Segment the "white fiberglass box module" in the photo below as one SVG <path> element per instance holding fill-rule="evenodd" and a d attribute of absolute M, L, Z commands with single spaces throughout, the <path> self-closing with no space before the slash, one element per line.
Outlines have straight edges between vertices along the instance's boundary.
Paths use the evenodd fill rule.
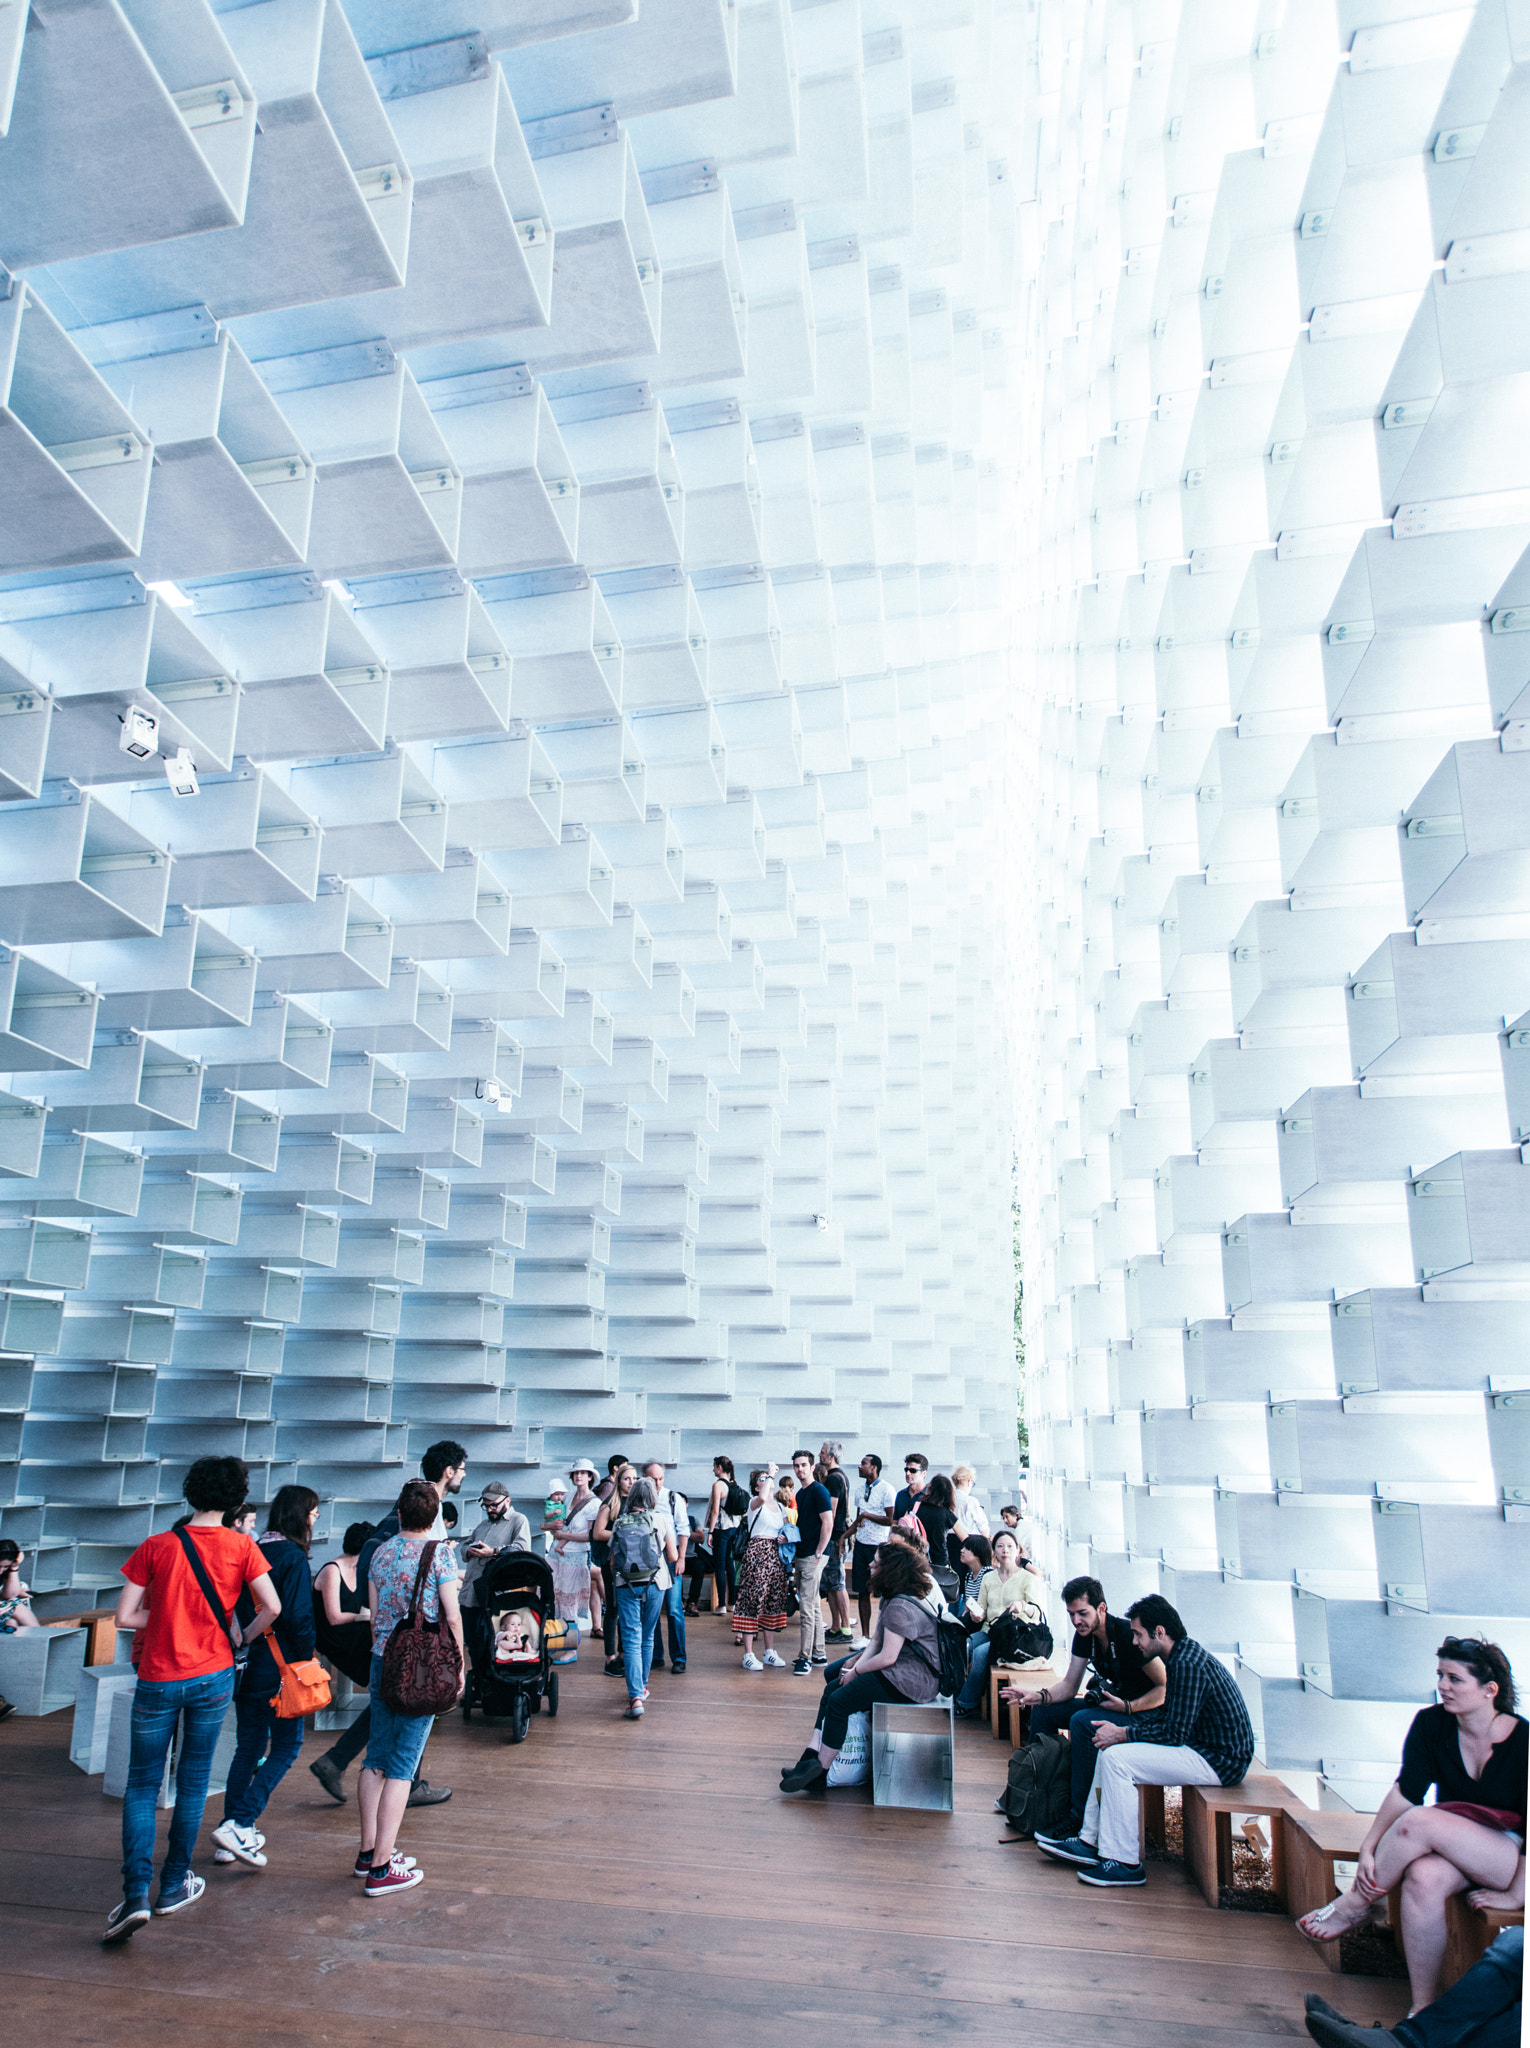
<path fill-rule="evenodd" d="M 1017 402 L 1004 365 L 1018 270 L 1025 10 L 665 0 L 526 13 L 509 5 L 91 0 L 58 23 L 0 6 L 0 1527 L 40 1553 L 40 1588 L 109 1588 L 131 1547 L 175 1517 L 186 1464 L 209 1451 L 249 1460 L 256 1499 L 295 1479 L 330 1502 L 327 1533 L 385 1509 L 429 1442 L 449 1436 L 533 1507 L 575 1454 L 661 1460 L 699 1508 L 719 1453 L 743 1469 L 818 1442 L 973 1466 L 995 1505 L 1016 1483 L 1006 855 L 1015 689 L 1006 604 Z"/>
<path fill-rule="evenodd" d="M 1033 16 L 1026 162 L 1040 166 L 1028 220 L 1021 643 L 1030 664 L 1020 756 L 1033 778 L 1021 996 L 1037 1047 L 1019 1101 L 1033 1509 L 1053 1572 L 1094 1571 L 1119 1600 L 1161 1588 L 1239 1676 L 1267 1762 L 1366 1809 L 1393 1776 L 1399 1730 L 1432 1689 L 1432 1648 L 1446 1634 L 1488 1633 L 1521 1659 L 1530 1651 L 1525 1178 L 1530 832 L 1524 773 L 1530 658 L 1530 361 L 1525 324 L 1530 14 L 1514 0 L 1472 5 L 1043 7 Z"/>

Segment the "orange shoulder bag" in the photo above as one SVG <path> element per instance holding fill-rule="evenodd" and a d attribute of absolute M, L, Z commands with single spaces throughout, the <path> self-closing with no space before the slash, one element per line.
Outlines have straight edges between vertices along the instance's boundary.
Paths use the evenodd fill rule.
<path fill-rule="evenodd" d="M 277 1717 L 283 1719 L 300 1719 L 329 1706 L 331 1702 L 331 1690 L 328 1676 L 318 1658 L 303 1659 L 291 1664 L 284 1657 L 272 1632 L 267 1632 L 266 1640 L 280 1672 L 279 1691 L 270 1701 Z"/>

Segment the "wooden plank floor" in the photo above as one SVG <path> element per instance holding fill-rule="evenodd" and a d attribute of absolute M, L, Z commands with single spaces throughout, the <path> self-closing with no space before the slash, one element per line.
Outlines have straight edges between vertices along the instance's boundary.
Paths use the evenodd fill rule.
<path fill-rule="evenodd" d="M 1002 1846 L 993 1807 L 1008 1756 L 981 1725 L 959 1724 L 954 1815 L 877 1810 L 856 1790 L 810 1802 L 777 1793 L 778 1769 L 800 1753 L 819 1687 L 784 1670 L 744 1674 L 726 1623 L 706 1615 L 691 1624 L 688 1673 L 655 1673 L 645 1721 L 621 1720 L 624 1689 L 593 1656 L 563 1675 L 563 1711 L 512 1748 L 495 1727 L 443 1720 L 427 1751 L 428 1776 L 455 1789 L 450 1804 L 407 1816 L 403 1844 L 429 1875 L 404 1897 L 368 1904 L 351 1876 L 356 1806 L 333 1807 L 307 1772 L 314 1736 L 267 1813 L 269 1869 L 215 1868 L 203 1833 L 204 1901 L 109 1951 L 98 1945 L 103 1917 L 120 1890 L 120 1807 L 68 1763 L 68 1713 L 0 1726 L 0 1893 L 6 1922 L 0 1993 L 9 2039 L 120 2048 L 418 2045 L 446 2033 L 461 2045 L 636 2044 L 636 2048 L 779 2048 L 785 2031 L 826 2026 L 850 2048 L 991 2034 L 1001 2042 L 1225 2048 L 1304 2035 L 1302 1994 L 1315 1988 L 1362 2023 L 1401 2016 L 1404 1986 L 1331 1976 L 1285 1919 L 1210 1912 L 1179 1873 L 1153 1866 L 1145 1890 L 1102 1895 L 1026 1846 Z"/>

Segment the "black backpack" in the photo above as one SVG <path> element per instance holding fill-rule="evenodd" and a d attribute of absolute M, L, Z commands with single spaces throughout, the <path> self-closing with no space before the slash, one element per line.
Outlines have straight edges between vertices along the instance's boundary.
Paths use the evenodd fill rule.
<path fill-rule="evenodd" d="M 926 1601 L 922 1603 L 935 1619 L 939 1655 L 938 1663 L 920 1643 L 915 1645 L 921 1658 L 937 1672 L 940 1696 L 955 1698 L 967 1681 L 970 1668 L 970 1642 L 965 1626 L 948 1610 L 933 1610 Z"/>
<path fill-rule="evenodd" d="M 1050 1658 L 1054 1647 L 1053 1635 L 1046 1620 L 1027 1621 L 1020 1614 L 1006 1610 L 993 1621 L 988 1630 L 992 1661 L 1000 1664 L 1023 1665 L 1035 1658 Z"/>
<path fill-rule="evenodd" d="M 741 1516 L 747 1512 L 750 1504 L 750 1497 L 743 1487 L 734 1479 L 729 1480 L 724 1500 L 724 1511 L 730 1515 Z"/>
<path fill-rule="evenodd" d="M 1065 1832 L 1070 1813 L 1071 1761 L 1068 1743 L 1058 1735 L 1046 1734 L 1033 1738 L 1012 1753 L 1009 1763 L 1007 1787 L 1000 1804 L 1017 1838 L 1029 1840 L 1038 1833 L 1056 1835 Z"/>

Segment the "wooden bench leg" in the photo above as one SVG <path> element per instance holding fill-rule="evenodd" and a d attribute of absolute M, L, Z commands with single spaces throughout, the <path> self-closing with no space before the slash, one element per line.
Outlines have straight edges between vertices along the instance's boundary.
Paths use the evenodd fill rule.
<path fill-rule="evenodd" d="M 1271 1886 L 1282 1908 L 1288 1910 L 1289 1889 L 1286 1857 L 1285 1818 L 1283 1813 L 1269 1814 Z"/>
<path fill-rule="evenodd" d="M 1139 1828 L 1145 1848 L 1163 1849 L 1166 1839 L 1165 1802 L 1165 1787 L 1143 1784 L 1139 1789 Z"/>
<path fill-rule="evenodd" d="M 1217 1816 L 1204 1803 L 1188 1796 L 1192 1788 L 1186 1788 L 1182 1798 L 1182 1829 L 1185 1860 L 1208 1905 L 1214 1909 L 1218 1906 L 1220 1833 Z M 1230 1862 L 1230 1819 L 1227 1824 Z"/>

